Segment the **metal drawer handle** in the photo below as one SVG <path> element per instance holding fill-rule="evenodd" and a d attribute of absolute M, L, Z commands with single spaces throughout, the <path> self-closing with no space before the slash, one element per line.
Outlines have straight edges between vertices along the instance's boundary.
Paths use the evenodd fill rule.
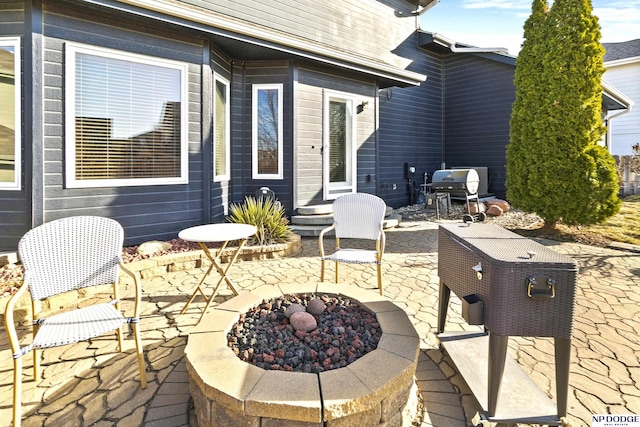
<path fill-rule="evenodd" d="M 555 280 L 551 278 L 547 277 L 538 277 L 534 276 L 526 279 L 528 297 L 534 299 L 551 299 L 555 297 Z"/>

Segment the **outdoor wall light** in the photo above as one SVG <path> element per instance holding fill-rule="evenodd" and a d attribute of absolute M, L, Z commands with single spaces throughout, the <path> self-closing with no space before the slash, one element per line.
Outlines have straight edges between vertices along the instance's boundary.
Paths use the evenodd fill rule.
<path fill-rule="evenodd" d="M 363 112 L 368 104 L 368 101 L 362 101 L 362 103 L 357 106 L 357 112 L 358 114 Z"/>

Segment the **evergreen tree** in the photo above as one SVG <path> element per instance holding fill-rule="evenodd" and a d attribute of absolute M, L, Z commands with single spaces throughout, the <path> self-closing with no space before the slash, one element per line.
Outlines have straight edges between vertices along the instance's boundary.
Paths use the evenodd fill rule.
<path fill-rule="evenodd" d="M 617 199 L 618 184 L 613 157 L 597 143 L 605 132 L 601 120 L 603 60 L 604 49 L 600 43 L 600 31 L 597 17 L 593 16 L 590 0 L 556 0 L 550 10 L 546 12 L 546 1 L 534 0 L 531 15 L 525 26 L 525 41 L 517 63 L 515 83 L 516 95 L 511 121 L 511 140 L 507 150 L 507 176 L 508 198 L 514 206 L 538 213 L 549 227 L 561 220 L 568 224 L 589 224 L 601 222 L 618 212 L 621 202 Z"/>
<path fill-rule="evenodd" d="M 507 170 L 506 185 L 508 190 L 507 196 L 511 203 L 526 211 L 535 211 L 535 202 L 530 198 L 530 194 L 533 190 L 530 175 L 535 173 L 540 165 L 540 160 L 536 154 L 536 145 L 537 139 L 532 137 L 538 127 L 543 129 L 545 125 L 544 118 L 537 113 L 540 108 L 539 104 L 544 93 L 543 79 L 542 58 L 547 47 L 544 35 L 544 26 L 549 8 L 546 0 L 533 0 L 531 14 L 524 24 L 524 42 L 516 61 L 516 67 L 514 79 L 516 90 L 510 123 L 510 143 L 507 147 Z"/>

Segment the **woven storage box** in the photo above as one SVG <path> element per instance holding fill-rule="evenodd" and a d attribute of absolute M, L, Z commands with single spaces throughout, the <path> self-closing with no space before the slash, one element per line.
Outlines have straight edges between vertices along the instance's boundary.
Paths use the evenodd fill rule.
<path fill-rule="evenodd" d="M 574 260 L 558 253 L 530 239 L 525 238 L 495 225 L 475 223 L 469 224 L 456 223 L 439 225 L 438 273 L 442 282 L 460 298 L 474 294 L 482 300 L 484 305 L 484 325 L 492 333 L 505 336 L 529 336 L 571 338 L 572 332 L 576 281 L 578 268 Z M 535 298 L 529 297 L 531 278 L 537 281 L 554 283 L 554 297 Z"/>

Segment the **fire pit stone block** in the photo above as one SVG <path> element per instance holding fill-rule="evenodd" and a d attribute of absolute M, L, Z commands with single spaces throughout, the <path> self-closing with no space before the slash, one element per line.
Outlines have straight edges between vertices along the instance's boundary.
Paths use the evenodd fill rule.
<path fill-rule="evenodd" d="M 262 286 L 248 293 L 244 293 L 208 311 L 198 326 L 192 328 L 185 351 L 191 392 L 199 425 L 204 426 L 227 425 L 297 427 L 345 427 L 368 425 L 400 426 L 415 417 L 417 408 L 415 375 L 420 349 L 420 339 L 415 329 L 402 309 L 375 292 L 351 286 L 335 284 L 282 284 Z M 241 315 L 264 300 L 298 293 L 309 293 L 341 295 L 357 300 L 376 314 L 383 334 L 376 349 L 343 368 L 323 372 L 318 374 L 264 370 L 240 360 L 227 345 L 226 334 Z"/>

